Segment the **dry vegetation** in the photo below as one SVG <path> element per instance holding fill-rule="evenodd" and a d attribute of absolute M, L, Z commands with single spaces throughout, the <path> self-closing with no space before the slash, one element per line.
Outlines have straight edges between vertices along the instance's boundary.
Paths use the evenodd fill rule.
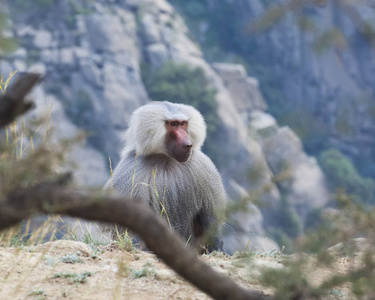
<path fill-rule="evenodd" d="M 0 277 L 4 279 L 0 284 L 0 299 L 7 299 L 181 299 L 212 299 L 184 280 L 164 264 L 153 254 L 136 250 L 123 250 L 118 244 L 112 243 L 106 245 L 92 244 L 69 240 L 60 240 L 32 246 L 0 247 Z M 203 255 L 201 259 L 223 275 L 229 276 L 242 286 L 252 290 L 261 291 L 266 294 L 271 294 L 274 289 L 264 287 L 260 281 L 261 275 L 264 269 L 278 270 L 283 268 L 293 256 L 285 256 L 278 253 L 263 253 L 245 252 L 231 257 L 218 253 L 210 255 Z M 337 274 L 344 274 L 349 270 L 361 265 L 361 254 L 350 257 L 341 257 L 333 266 L 327 267 L 320 266 L 313 256 L 305 256 L 306 263 L 302 272 L 308 275 L 308 279 L 313 285 L 317 286 L 330 277 Z M 331 290 L 323 299 L 356 299 L 351 293 L 349 284 L 345 284 L 337 288 Z M 292 299 L 285 295 L 282 299 Z"/>
<path fill-rule="evenodd" d="M 35 246 L 5 247 L 0 249 L 0 276 L 5 279 L 0 285 L 0 299 L 7 299 L 58 299 L 63 298 L 72 299 L 208 299 L 209 297 L 182 279 L 171 270 L 154 255 L 146 252 L 120 250 L 118 246 L 114 244 L 91 246 L 78 241 L 60 240 Z M 228 257 L 212 255 L 214 256 L 202 256 L 203 260 L 221 272 L 234 278 L 244 286 L 251 288 L 262 289 L 249 277 L 242 278 L 243 269 L 234 265 L 236 260 Z"/>

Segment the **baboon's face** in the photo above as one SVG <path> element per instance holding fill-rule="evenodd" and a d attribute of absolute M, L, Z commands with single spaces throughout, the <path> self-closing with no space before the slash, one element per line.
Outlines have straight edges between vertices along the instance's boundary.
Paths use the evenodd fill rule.
<path fill-rule="evenodd" d="M 168 155 L 173 158 L 180 162 L 186 162 L 190 157 L 192 150 L 192 143 L 189 136 L 188 131 L 188 121 L 184 120 L 173 119 L 173 120 L 165 120 L 166 135 L 165 142 Z"/>

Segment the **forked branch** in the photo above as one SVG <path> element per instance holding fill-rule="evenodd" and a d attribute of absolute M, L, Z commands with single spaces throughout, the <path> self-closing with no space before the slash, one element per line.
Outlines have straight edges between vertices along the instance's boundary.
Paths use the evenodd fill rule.
<path fill-rule="evenodd" d="M 195 251 L 186 247 L 180 236 L 167 226 L 163 220 L 140 201 L 127 199 L 99 192 L 95 194 L 85 191 L 72 189 L 65 186 L 68 178 L 66 176 L 55 181 L 47 182 L 13 192 L 4 200 L 0 202 L 0 229 L 5 229 L 37 213 L 62 214 L 94 221 L 99 221 L 113 223 L 124 226 L 140 236 L 145 242 L 147 247 L 151 250 L 170 267 L 187 280 L 203 291 L 216 299 L 271 299 L 259 293 L 247 290 L 236 284 L 233 280 L 218 273 L 199 259 Z"/>

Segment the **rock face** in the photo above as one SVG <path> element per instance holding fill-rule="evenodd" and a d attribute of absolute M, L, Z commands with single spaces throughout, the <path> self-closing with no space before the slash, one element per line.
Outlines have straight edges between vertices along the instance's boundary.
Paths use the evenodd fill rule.
<path fill-rule="evenodd" d="M 214 63 L 213 66 L 214 70 L 219 74 L 223 81 L 227 89 L 228 89 L 236 107 L 238 110 L 245 113 L 250 111 L 257 110 L 266 110 L 267 106 L 265 101 L 259 89 L 259 84 L 257 79 L 247 76 L 246 70 L 243 65 L 236 64 Z"/>
<path fill-rule="evenodd" d="M 122 133 L 126 128 L 130 114 L 138 107 L 150 101 L 140 75 L 140 62 L 145 61 L 156 69 L 168 61 L 202 68 L 212 88 L 217 90 L 218 111 L 220 119 L 220 134 L 215 137 L 218 153 L 217 166 L 222 175 L 231 201 L 236 202 L 255 195 L 270 207 L 276 207 L 280 202 L 280 186 L 288 186 L 288 202 L 297 208 L 303 218 L 311 208 L 324 206 L 329 199 L 324 183 L 323 175 L 315 161 L 304 153 L 300 142 L 295 134 L 288 128 L 279 128 L 272 116 L 264 112 L 267 106 L 258 88 L 257 80 L 248 76 L 243 66 L 222 63 L 211 66 L 204 60 L 201 50 L 188 36 L 188 30 L 182 19 L 165 0 L 119 1 L 110 4 L 103 0 L 94 2 L 76 1 L 76 7 L 67 1 L 39 12 L 23 12 L 23 18 L 13 20 L 13 34 L 20 42 L 20 48 L 8 57 L 0 61 L 1 71 L 6 74 L 10 68 L 38 71 L 45 75 L 45 79 L 32 97 L 38 101 L 34 117 L 41 115 L 45 101 L 53 104 L 51 118 L 55 128 L 56 140 L 73 136 L 80 130 L 89 131 L 86 143 L 75 147 L 69 157 L 79 165 L 75 176 L 80 183 L 101 186 L 109 176 L 106 158 L 110 156 L 115 166 L 122 146 Z M 262 210 L 251 204 L 245 204 L 248 209 L 232 216 L 233 230 L 226 235 L 227 251 L 231 253 L 246 247 L 251 239 L 253 248 L 271 248 L 277 245 L 264 239 L 266 221 L 262 215 Z M 289 176 L 285 182 L 275 184 L 273 178 L 279 176 L 286 164 Z"/>
<path fill-rule="evenodd" d="M 265 134 L 260 133 L 258 140 L 260 141 L 267 162 L 275 177 L 280 179 L 277 184 L 282 187 L 285 192 L 288 203 L 294 206 L 299 214 L 304 220 L 311 209 L 324 207 L 329 197 L 328 190 L 324 179 L 324 175 L 319 167 L 315 158 L 307 156 L 303 151 L 301 142 L 294 132 L 287 127 L 282 127 L 273 132 Z"/>
<path fill-rule="evenodd" d="M 247 58 L 251 57 L 251 61 L 260 62 L 261 67 L 266 68 L 278 86 L 278 100 L 283 99 L 290 107 L 288 113 L 301 110 L 306 111 L 315 123 L 323 123 L 325 134 L 332 145 L 338 147 L 347 154 L 365 161 L 375 162 L 375 158 L 373 153 L 374 145 L 375 123 L 374 110 L 375 87 L 373 83 L 375 76 L 375 54 L 372 38 L 367 35 L 363 26 L 373 31 L 375 24 L 375 11 L 368 1 L 330 2 L 308 4 L 302 9 L 286 9 L 286 16 L 273 21 L 270 13 L 270 20 L 262 20 L 275 25 L 254 34 L 242 34 L 253 20 L 265 15 L 268 9 L 284 5 L 288 6 L 287 1 L 235 0 L 233 1 L 210 1 L 209 9 L 214 13 L 230 6 L 231 14 L 226 15 L 223 21 L 223 32 L 231 31 L 230 41 L 225 41 L 230 49 Z M 362 169 L 375 177 L 375 168 L 368 166 Z M 208 27 L 205 32 L 210 32 L 212 28 Z M 201 22 L 207 26 L 207 20 Z"/>

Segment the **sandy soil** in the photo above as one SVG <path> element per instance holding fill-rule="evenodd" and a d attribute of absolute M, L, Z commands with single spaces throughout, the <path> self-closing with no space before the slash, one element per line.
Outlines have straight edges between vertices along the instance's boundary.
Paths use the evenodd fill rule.
<path fill-rule="evenodd" d="M 138 251 L 129 252 L 119 249 L 116 245 L 98 246 L 90 246 L 81 242 L 60 240 L 31 247 L 18 247 L 0 248 L 0 299 L 151 299 L 210 299 L 209 297 L 192 286 L 182 279 L 150 253 Z M 245 287 L 271 295 L 272 291 L 261 286 L 258 279 L 262 267 L 283 268 L 281 258 L 260 255 L 253 259 L 251 265 L 247 260 L 220 255 L 201 256 L 201 258 L 218 271 L 229 276 Z M 343 258 L 331 269 L 318 267 L 312 262 L 309 266 L 310 279 L 317 284 L 334 272 L 342 273 L 352 266 L 353 260 Z M 330 299 L 348 299 L 342 298 L 342 294 L 348 294 L 347 287 L 343 286 L 341 297 L 330 297 Z"/>

